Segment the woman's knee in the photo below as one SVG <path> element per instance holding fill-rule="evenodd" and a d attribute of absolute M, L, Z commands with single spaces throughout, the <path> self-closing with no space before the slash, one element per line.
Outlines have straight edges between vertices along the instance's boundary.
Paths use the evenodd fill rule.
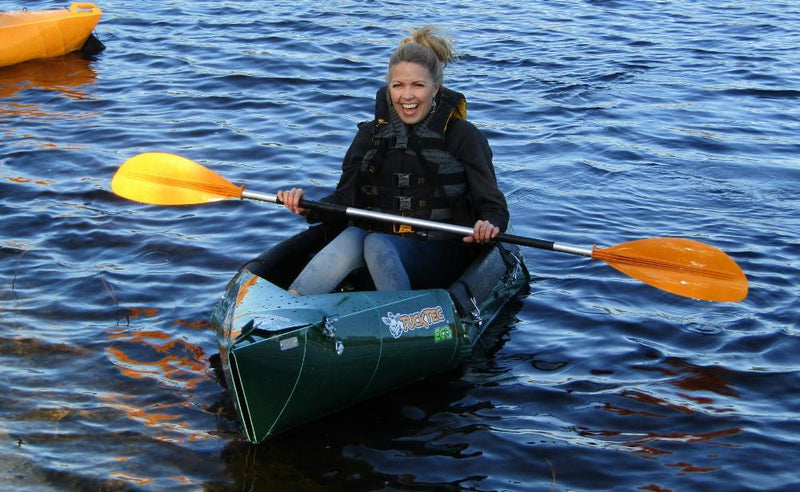
<path fill-rule="evenodd" d="M 384 234 L 369 234 L 364 241 L 364 258 L 377 290 L 402 290 L 409 289 L 410 285 L 400 253 L 397 242 L 398 238 Z"/>
<path fill-rule="evenodd" d="M 332 242 L 337 242 L 337 248 L 353 251 L 360 251 L 363 246 L 365 237 L 368 234 L 364 230 L 358 227 L 351 226 L 342 231 Z"/>
<path fill-rule="evenodd" d="M 300 273 L 290 287 L 302 294 L 323 293 L 331 290 L 352 271 L 364 266 L 363 251 L 363 239 L 365 232 L 358 228 L 348 228 L 343 231 L 313 257 Z"/>
<path fill-rule="evenodd" d="M 398 252 L 393 237 L 385 234 L 374 233 L 366 236 L 363 241 L 364 257 L 367 263 L 384 263 L 390 258 L 398 257 Z"/>

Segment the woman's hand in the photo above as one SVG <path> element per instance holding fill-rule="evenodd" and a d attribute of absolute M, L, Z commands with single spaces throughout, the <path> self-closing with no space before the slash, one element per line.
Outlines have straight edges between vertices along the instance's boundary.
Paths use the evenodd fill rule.
<path fill-rule="evenodd" d="M 486 243 L 490 242 L 500 233 L 500 229 L 489 222 L 484 220 L 479 220 L 475 223 L 472 235 L 464 237 L 463 241 L 466 243 Z"/>
<path fill-rule="evenodd" d="M 285 191 L 281 190 L 277 192 L 277 197 L 284 205 L 287 209 L 296 214 L 303 215 L 307 212 L 307 209 L 302 208 L 298 205 L 303 198 L 303 190 L 300 188 L 295 188 Z"/>

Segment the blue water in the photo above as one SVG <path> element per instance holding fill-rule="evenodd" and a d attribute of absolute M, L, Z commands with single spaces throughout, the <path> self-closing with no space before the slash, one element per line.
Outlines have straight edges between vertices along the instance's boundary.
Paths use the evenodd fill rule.
<path fill-rule="evenodd" d="M 170 1 L 156 4 L 107 0 L 97 33 L 108 49 L 91 61 L 74 55 L 0 69 L 0 419 L 0 485 L 8 489 L 204 490 L 795 490 L 800 487 L 800 260 L 800 8 L 795 2 L 617 1 L 374 2 L 366 0 L 270 2 Z M 468 95 L 470 118 L 488 135 L 518 234 L 587 247 L 650 237 L 687 237 L 727 251 L 750 277 L 750 295 L 741 303 L 711 303 L 676 297 L 633 280 L 596 261 L 531 248 L 524 253 L 535 278 L 509 325 L 464 367 L 276 437 L 258 447 L 245 443 L 208 361 L 218 350 L 207 320 L 228 279 L 243 262 L 306 225 L 274 205 L 233 201 L 194 207 L 156 207 L 126 201 L 110 193 L 109 180 L 122 161 L 141 152 L 160 151 L 184 155 L 257 192 L 302 185 L 313 200 L 331 190 L 357 122 L 368 118 L 392 48 L 408 28 L 433 20 L 449 28 L 462 58 L 446 70 L 446 84 Z M 26 2 L 2 2 L 0 10 L 34 9 Z M 44 8 L 62 8 L 62 2 L 36 2 Z"/>

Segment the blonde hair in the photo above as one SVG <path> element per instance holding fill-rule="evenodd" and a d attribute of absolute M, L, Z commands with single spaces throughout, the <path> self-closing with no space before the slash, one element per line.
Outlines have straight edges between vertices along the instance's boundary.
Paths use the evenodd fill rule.
<path fill-rule="evenodd" d="M 444 67 L 448 62 L 455 61 L 457 57 L 451 41 L 444 37 L 439 29 L 433 26 L 425 26 L 411 31 L 410 35 L 402 40 L 390 58 L 386 79 L 388 84 L 392 68 L 397 64 L 403 62 L 409 62 L 418 64 L 427 68 L 430 73 L 435 84 L 441 87 L 443 83 L 443 77 Z"/>

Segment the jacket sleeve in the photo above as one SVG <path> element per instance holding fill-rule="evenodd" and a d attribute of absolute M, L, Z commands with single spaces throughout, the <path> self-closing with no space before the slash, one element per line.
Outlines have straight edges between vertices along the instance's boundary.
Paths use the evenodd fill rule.
<path fill-rule="evenodd" d="M 508 228 L 509 214 L 506 200 L 504 195 L 499 189 L 492 160 L 493 155 L 487 139 L 474 125 L 465 120 L 452 119 L 447 134 L 448 150 L 464 165 L 467 181 L 469 199 L 475 221 L 480 220 L 488 220 L 503 232 Z"/>
<path fill-rule="evenodd" d="M 334 191 L 319 201 L 345 206 L 356 206 L 357 182 L 361 163 L 367 151 L 371 148 L 372 134 L 370 124 L 360 124 L 359 129 L 344 157 L 339 181 Z M 312 209 L 306 217 L 309 223 L 320 222 L 346 223 L 348 219 L 341 215 Z"/>

